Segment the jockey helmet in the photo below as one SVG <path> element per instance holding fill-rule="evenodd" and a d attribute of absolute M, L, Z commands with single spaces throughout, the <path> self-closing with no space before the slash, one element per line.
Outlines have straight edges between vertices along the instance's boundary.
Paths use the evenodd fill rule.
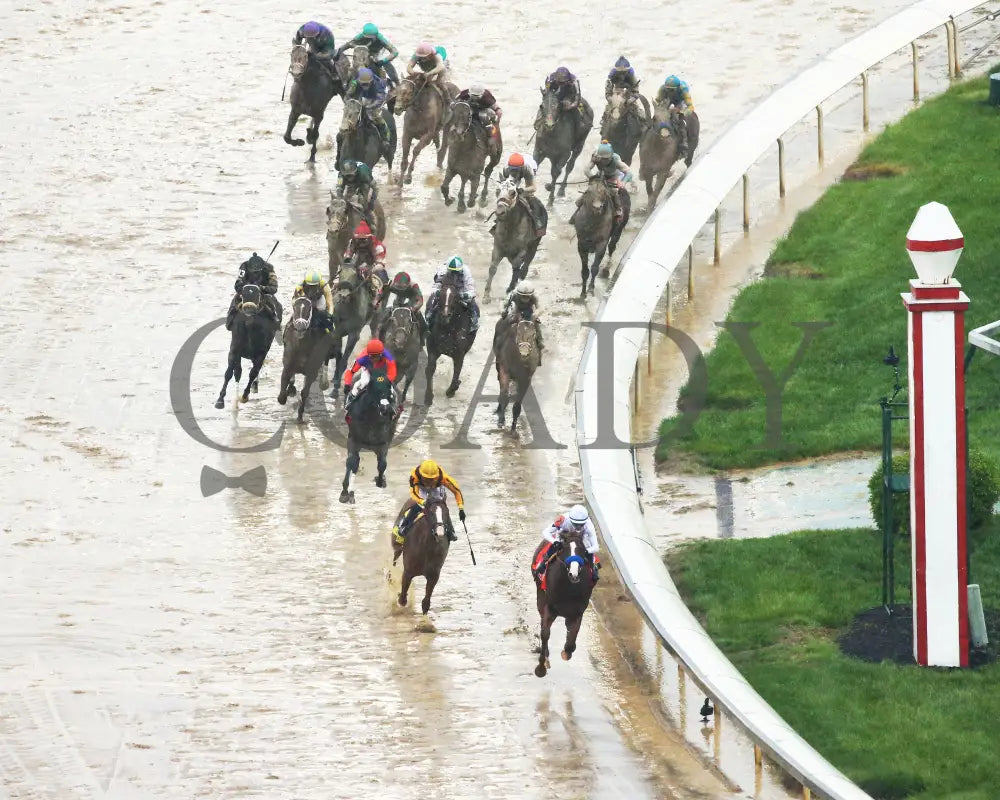
<path fill-rule="evenodd" d="M 340 172 L 345 175 L 355 175 L 357 172 L 358 162 L 354 160 L 348 159 L 343 161 Z"/>
<path fill-rule="evenodd" d="M 319 35 L 321 28 L 320 24 L 314 21 L 308 21 L 302 28 L 302 35 L 306 38 L 313 38 Z"/>
<path fill-rule="evenodd" d="M 441 58 L 443 62 L 447 60 L 447 53 L 446 49 L 442 46 L 435 46 L 435 50 Z"/>
<path fill-rule="evenodd" d="M 458 255 L 450 257 L 446 264 L 447 270 L 455 272 L 464 272 L 464 262 Z"/>
<path fill-rule="evenodd" d="M 419 43 L 415 51 L 415 55 L 422 58 L 429 57 L 435 53 L 433 46 L 429 43 L 425 41 Z"/>
<path fill-rule="evenodd" d="M 609 142 L 604 141 L 597 147 L 596 154 L 597 158 L 602 159 L 610 159 L 614 154 L 613 149 Z"/>
<path fill-rule="evenodd" d="M 508 161 L 508 166 L 514 168 L 518 168 L 523 167 L 525 163 L 523 156 L 519 153 L 514 152 L 509 158 Z"/>
<path fill-rule="evenodd" d="M 568 518 L 573 526 L 579 528 L 585 525 L 589 520 L 589 514 L 586 508 L 581 505 L 575 505 L 569 510 Z"/>
<path fill-rule="evenodd" d="M 664 86 L 672 89 L 680 87 L 681 83 L 680 79 L 675 75 L 669 75 L 664 82 Z"/>
<path fill-rule="evenodd" d="M 571 79 L 572 75 L 566 66 L 561 66 L 553 73 L 553 77 L 556 81 L 563 82 L 567 81 Z"/>
<path fill-rule="evenodd" d="M 357 79 L 360 84 L 366 85 L 372 82 L 374 75 L 371 69 L 363 67 L 358 70 Z"/>
<path fill-rule="evenodd" d="M 407 272 L 398 272 L 394 277 L 392 281 L 392 286 L 397 288 L 404 289 L 409 288 L 411 284 L 411 279 Z"/>
<path fill-rule="evenodd" d="M 628 71 L 631 67 L 630 63 L 624 56 L 620 56 L 614 65 L 615 71 L 622 72 Z"/>
<path fill-rule="evenodd" d="M 384 345 L 382 341 L 376 338 L 372 338 L 366 345 L 365 349 L 370 356 L 377 356 L 381 357 L 384 353 Z"/>
<path fill-rule="evenodd" d="M 374 23 L 368 22 L 363 27 L 361 32 L 363 36 L 372 37 L 376 37 L 380 34 L 378 27 Z"/>
<path fill-rule="evenodd" d="M 417 470 L 417 473 L 420 478 L 428 480 L 435 480 L 439 478 L 441 473 L 441 469 L 435 461 L 429 459 L 421 462 Z"/>
<path fill-rule="evenodd" d="M 525 297 L 533 296 L 535 291 L 533 286 L 528 280 L 523 280 L 517 284 L 515 292 L 518 296 Z"/>
<path fill-rule="evenodd" d="M 362 220 L 353 231 L 352 238 L 372 238 L 372 232 L 367 222 Z"/>
<path fill-rule="evenodd" d="M 321 284 L 322 280 L 320 273 L 315 270 L 309 270 L 305 275 L 303 279 L 303 286 L 317 286 Z"/>
<path fill-rule="evenodd" d="M 477 98 L 481 98 L 486 91 L 485 87 L 481 84 L 473 84 L 469 90 L 470 97 Z"/>

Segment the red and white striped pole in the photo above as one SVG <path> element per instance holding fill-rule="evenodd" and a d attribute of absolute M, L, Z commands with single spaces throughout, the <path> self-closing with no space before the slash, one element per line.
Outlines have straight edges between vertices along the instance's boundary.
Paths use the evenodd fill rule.
<path fill-rule="evenodd" d="M 908 314 L 909 352 L 908 362 L 910 429 L 910 525 L 912 541 L 912 570 L 914 658 L 922 666 L 968 667 L 969 635 L 967 603 L 965 401 L 963 350 L 965 340 L 964 315 L 970 300 L 951 276 L 964 247 L 964 238 L 947 207 L 935 201 L 920 208 L 907 234 L 906 247 L 919 279 L 910 281 L 910 292 L 901 295 Z"/>

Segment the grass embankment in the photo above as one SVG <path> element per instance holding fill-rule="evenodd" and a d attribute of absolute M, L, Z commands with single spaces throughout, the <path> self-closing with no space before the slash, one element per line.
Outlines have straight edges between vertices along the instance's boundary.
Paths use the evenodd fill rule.
<path fill-rule="evenodd" d="M 666 559 L 684 597 L 716 643 L 756 689 L 795 730 L 843 772 L 879 798 L 994 800 L 1000 796 L 997 756 L 1000 752 L 1000 664 L 994 663 L 972 670 L 936 670 L 890 663 L 867 663 L 841 654 L 837 641 L 859 611 L 878 605 L 881 569 L 880 535 L 868 530 L 805 532 L 767 539 L 698 542 L 680 546 Z M 984 606 L 1000 609 L 1000 525 L 995 521 L 973 535 L 972 578 L 982 585 Z M 897 602 L 908 603 L 909 548 L 905 538 L 897 546 Z"/>
<path fill-rule="evenodd" d="M 905 235 L 919 207 L 933 200 L 947 204 L 965 236 L 965 250 L 954 274 L 973 301 L 967 316 L 967 330 L 1000 317 L 1000 212 L 995 199 L 1000 180 L 1000 159 L 996 158 L 1000 113 L 984 102 L 988 92 L 987 78 L 966 82 L 930 101 L 885 131 L 865 149 L 856 165 L 810 209 L 802 213 L 766 263 L 765 277 L 746 288 L 736 299 L 729 320 L 761 323 L 750 333 L 766 365 L 779 376 L 800 346 L 802 331 L 791 322 L 832 322 L 813 338 L 782 393 L 782 448 L 760 447 L 765 440 L 765 394 L 734 337 L 723 330 L 713 351 L 707 356 L 708 394 L 705 407 L 688 435 L 675 437 L 676 417 L 662 422 L 657 459 L 675 458 L 715 469 L 746 467 L 849 450 L 872 450 L 880 446 L 879 396 L 891 393 L 892 373 L 881 361 L 891 344 L 901 357 L 902 383 L 906 383 L 907 317 L 899 296 L 915 273 L 905 251 Z M 967 391 L 971 442 L 988 451 L 1000 451 L 1000 409 L 995 388 L 1000 380 L 1000 360 L 980 354 L 970 369 Z M 689 386 L 681 394 L 681 404 L 693 402 Z M 900 443 L 906 440 L 905 426 L 900 425 Z"/>

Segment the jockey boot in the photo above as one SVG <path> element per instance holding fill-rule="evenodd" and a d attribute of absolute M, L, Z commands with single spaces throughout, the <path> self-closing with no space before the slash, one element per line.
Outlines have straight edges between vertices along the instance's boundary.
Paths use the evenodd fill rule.
<path fill-rule="evenodd" d="M 478 331 L 480 319 L 480 310 L 478 304 L 474 298 L 470 300 L 469 305 L 472 315 L 472 319 L 469 332 L 474 334 Z"/>
<path fill-rule="evenodd" d="M 416 503 L 407 509 L 397 526 L 393 528 L 392 534 L 394 539 L 397 543 L 402 544 L 409 529 L 418 514 L 421 510 L 421 506 Z"/>
<path fill-rule="evenodd" d="M 678 154 L 679 158 L 685 158 L 688 153 L 688 140 L 686 119 L 682 116 L 678 116 L 678 131 L 679 137 Z"/>
<path fill-rule="evenodd" d="M 458 539 L 457 535 L 455 534 L 454 527 L 449 518 L 448 522 L 445 526 L 445 532 L 447 539 L 451 542 L 457 541 Z"/>
<path fill-rule="evenodd" d="M 536 341 L 538 352 L 538 366 L 542 366 L 542 352 L 544 348 L 540 323 L 536 321 L 535 323 Z"/>
<path fill-rule="evenodd" d="M 620 192 L 620 188 L 617 183 L 608 185 L 612 192 L 611 197 L 614 208 L 615 220 L 619 223 L 623 218 L 624 214 L 622 200 Z"/>
<path fill-rule="evenodd" d="M 380 137 L 380 147 L 381 153 L 388 161 L 391 155 L 390 146 L 390 132 L 387 123 L 381 114 L 379 113 L 373 117 Z"/>

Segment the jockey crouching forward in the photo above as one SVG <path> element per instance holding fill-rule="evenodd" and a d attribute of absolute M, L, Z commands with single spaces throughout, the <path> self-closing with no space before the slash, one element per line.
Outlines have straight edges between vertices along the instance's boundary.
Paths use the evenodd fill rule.
<path fill-rule="evenodd" d="M 600 175 L 610 190 L 611 199 L 614 207 L 615 221 L 620 222 L 624 215 L 623 205 L 620 191 L 623 187 L 623 180 L 627 182 L 632 180 L 632 174 L 628 167 L 608 142 L 604 141 L 600 144 L 591 158 L 591 165 L 587 175 L 591 177 Z M 577 211 L 583 201 L 583 194 L 577 200 Z M 577 212 L 575 211 L 569 220 L 572 225 Z"/>
<path fill-rule="evenodd" d="M 421 347 L 424 347 L 426 340 L 427 324 L 421 311 L 424 300 L 419 284 L 413 281 L 408 273 L 401 271 L 396 273 L 391 282 L 384 286 L 376 304 L 377 308 L 384 308 L 385 312 L 378 333 L 379 338 L 383 338 L 387 322 L 392 310 L 397 307 L 405 307 L 410 309 L 419 329 Z M 389 298 L 394 295 L 393 302 L 389 306 Z"/>
<path fill-rule="evenodd" d="M 539 239 L 545 234 L 547 217 L 542 201 L 536 195 L 536 179 L 537 165 L 532 157 L 524 153 L 514 152 L 509 158 L 506 166 L 501 173 L 501 180 L 512 179 L 519 194 L 526 204 L 535 228 L 535 234 Z M 491 234 L 496 225 L 490 229 Z"/>
<path fill-rule="evenodd" d="M 410 495 L 404 514 L 398 526 L 393 529 L 392 533 L 396 543 L 402 544 L 409 528 L 428 500 L 444 500 L 446 489 L 453 494 L 459 509 L 459 519 L 464 522 L 466 518 L 463 495 L 456 481 L 450 476 L 433 460 L 425 460 L 411 472 L 409 479 Z M 446 535 L 450 541 L 458 540 L 453 531 L 446 525 Z"/>
<path fill-rule="evenodd" d="M 564 548 L 560 534 L 571 531 L 582 534 L 582 541 L 586 552 L 583 556 L 591 566 L 594 583 L 598 581 L 599 563 L 597 556 L 599 545 L 595 530 L 586 508 L 581 505 L 574 505 L 566 515 L 561 515 L 542 532 L 543 539 L 549 543 L 548 547 L 543 548 L 532 570 L 537 581 L 541 582 L 550 558 Z"/>
<path fill-rule="evenodd" d="M 544 347 L 542 337 L 540 321 L 538 317 L 539 302 L 532 284 L 525 280 L 518 283 L 515 289 L 507 297 L 500 317 L 508 322 L 508 326 L 502 330 L 503 336 L 513 326 L 523 319 L 534 323 L 538 356 L 538 367 L 542 364 L 541 354 Z M 495 349 L 498 342 L 494 342 Z"/>
<path fill-rule="evenodd" d="M 362 67 L 358 72 L 357 76 L 350 84 L 344 96 L 345 100 L 355 99 L 361 102 L 366 116 L 375 127 L 379 136 L 382 155 L 388 159 L 390 155 L 390 133 L 388 125 L 382 114 L 387 94 L 386 85 L 370 68 Z"/>
<path fill-rule="evenodd" d="M 471 322 L 469 332 L 474 334 L 479 328 L 480 311 L 476 298 L 473 278 L 469 269 L 460 257 L 454 255 L 440 267 L 434 277 L 434 286 L 428 299 L 426 317 L 428 329 L 432 329 L 434 317 L 437 311 L 441 282 L 445 275 L 455 275 L 458 279 L 457 287 L 463 302 L 467 303 L 471 311 Z"/>
<path fill-rule="evenodd" d="M 351 407 L 361 393 L 367 388 L 372 370 L 384 370 L 388 379 L 394 383 L 397 376 L 397 369 L 395 359 L 379 339 L 371 339 L 357 358 L 352 366 L 345 370 L 343 377 L 343 388 L 345 396 L 345 414 L 349 415 Z"/>
<path fill-rule="evenodd" d="M 318 271 L 312 270 L 306 273 L 301 283 L 296 286 L 293 292 L 293 298 L 304 296 L 312 300 L 313 310 L 310 327 L 332 328 L 332 319 L 333 303 L 332 294 L 329 286 L 322 278 Z"/>
<path fill-rule="evenodd" d="M 234 285 L 235 294 L 227 314 L 225 328 L 231 332 L 240 301 L 242 289 L 246 285 L 256 285 L 260 287 L 262 295 L 262 311 L 265 316 L 280 323 L 282 309 L 275 296 L 278 286 L 275 270 L 273 266 L 254 252 L 251 257 L 240 265 L 240 270 Z"/>

